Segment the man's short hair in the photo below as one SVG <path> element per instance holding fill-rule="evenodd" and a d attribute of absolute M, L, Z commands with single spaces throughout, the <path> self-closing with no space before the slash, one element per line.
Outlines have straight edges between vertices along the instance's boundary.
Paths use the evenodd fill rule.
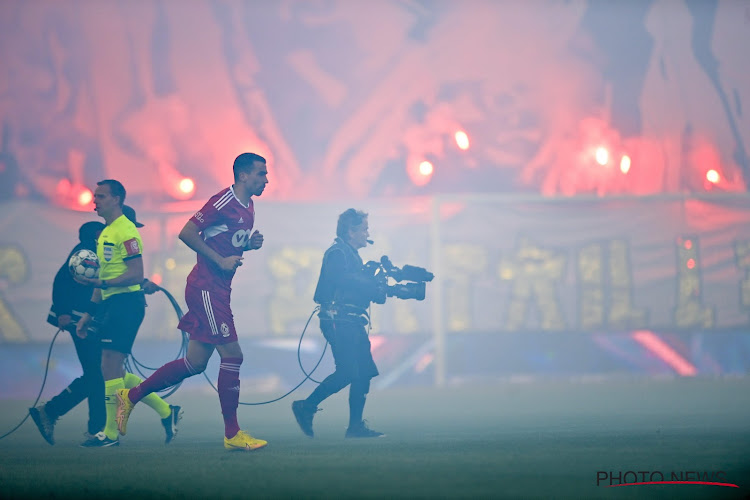
<path fill-rule="evenodd" d="M 97 183 L 98 186 L 102 186 L 105 185 L 109 186 L 111 195 L 113 196 L 117 196 L 120 198 L 119 205 L 121 207 L 123 206 L 126 196 L 126 191 L 123 185 L 119 181 L 112 179 L 105 179 Z"/>
<path fill-rule="evenodd" d="M 266 159 L 258 154 L 252 153 L 243 153 L 236 157 L 233 166 L 234 178 L 235 182 L 239 180 L 239 176 L 240 172 L 251 173 L 255 166 L 255 162 L 259 162 L 266 163 Z"/>
<path fill-rule="evenodd" d="M 337 236 L 343 239 L 348 239 L 349 235 L 349 230 L 361 225 L 368 216 L 366 212 L 352 208 L 350 208 L 339 215 L 336 232 Z"/>

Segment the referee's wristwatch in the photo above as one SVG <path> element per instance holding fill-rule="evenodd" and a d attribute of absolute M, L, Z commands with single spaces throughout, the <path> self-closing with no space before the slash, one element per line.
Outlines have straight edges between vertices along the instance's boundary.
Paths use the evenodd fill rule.
<path fill-rule="evenodd" d="M 106 280 L 101 280 L 101 285 L 98 287 L 101 289 L 105 289 L 109 288 L 109 285 Z"/>

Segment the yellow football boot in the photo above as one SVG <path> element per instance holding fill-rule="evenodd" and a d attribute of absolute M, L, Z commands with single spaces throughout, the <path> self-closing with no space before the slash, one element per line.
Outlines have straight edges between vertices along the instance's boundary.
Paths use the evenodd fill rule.
<path fill-rule="evenodd" d="M 252 451 L 267 446 L 267 441 L 255 438 L 244 431 L 240 430 L 232 439 L 224 438 L 224 447 L 229 450 L 238 451 Z"/>
<path fill-rule="evenodd" d="M 119 433 L 124 436 L 126 434 L 127 424 L 130 414 L 134 408 L 134 404 L 130 400 L 128 396 L 129 389 L 117 389 L 116 394 L 118 402 L 116 421 Z"/>

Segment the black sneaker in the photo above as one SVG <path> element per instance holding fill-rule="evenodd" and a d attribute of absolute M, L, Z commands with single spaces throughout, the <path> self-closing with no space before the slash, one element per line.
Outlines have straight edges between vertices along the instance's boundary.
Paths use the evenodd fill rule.
<path fill-rule="evenodd" d="M 175 437 L 178 431 L 177 426 L 183 415 L 183 411 L 180 406 L 174 405 L 169 405 L 171 410 L 171 414 L 167 417 L 161 420 L 163 426 L 165 430 L 166 435 L 165 444 L 169 444 Z"/>
<path fill-rule="evenodd" d="M 29 409 L 29 414 L 36 425 L 42 436 L 50 445 L 55 445 L 54 436 L 54 428 L 56 420 L 49 417 L 45 410 L 45 405 L 41 405 Z"/>
<path fill-rule="evenodd" d="M 98 432 L 88 439 L 80 444 L 81 447 L 88 448 L 102 448 L 106 447 L 119 446 L 119 440 L 113 440 L 108 438 L 104 432 Z"/>
<path fill-rule="evenodd" d="M 309 437 L 314 437 L 313 426 L 313 418 L 315 413 L 320 410 L 316 407 L 312 408 L 303 400 L 299 400 L 292 403 L 292 410 L 300 428 L 305 435 Z"/>
<path fill-rule="evenodd" d="M 366 422 L 367 421 L 363 421 L 358 424 L 354 425 L 350 425 L 346 431 L 345 438 L 368 438 L 385 437 L 385 434 L 371 429 L 367 427 Z"/>

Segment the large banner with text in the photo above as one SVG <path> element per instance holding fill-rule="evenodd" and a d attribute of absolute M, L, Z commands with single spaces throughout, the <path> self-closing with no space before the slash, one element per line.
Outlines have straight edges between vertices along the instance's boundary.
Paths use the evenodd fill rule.
<path fill-rule="evenodd" d="M 372 332 L 386 334 L 421 334 L 434 332 L 438 321 L 447 334 L 482 332 L 614 332 L 642 329 L 669 330 L 721 330 L 746 328 L 750 314 L 750 196 L 698 198 L 668 197 L 606 199 L 461 197 L 421 198 L 309 204 L 257 201 L 255 226 L 266 236 L 262 250 L 248 252 L 234 279 L 232 305 L 239 336 L 298 337 L 315 305 L 312 298 L 324 251 L 334 239 L 338 214 L 353 205 L 370 213 L 370 234 L 375 243 L 360 252 L 365 260 L 379 260 L 385 254 L 398 267 L 408 264 L 427 268 L 436 274 L 423 301 L 390 298 L 385 304 L 372 306 Z M 97 215 L 61 211 L 45 204 L 27 201 L 1 204 L 0 219 L 0 342 L 46 341 L 55 330 L 44 322 L 50 305 L 52 279 L 70 249 L 77 243 L 77 227 Z M 171 212 L 140 211 L 146 274 L 172 293 L 184 310 L 184 279 L 195 262 L 195 255 L 176 237 L 198 204 Z M 149 307 L 139 338 L 178 339 L 176 311 L 164 296 L 149 296 Z"/>

